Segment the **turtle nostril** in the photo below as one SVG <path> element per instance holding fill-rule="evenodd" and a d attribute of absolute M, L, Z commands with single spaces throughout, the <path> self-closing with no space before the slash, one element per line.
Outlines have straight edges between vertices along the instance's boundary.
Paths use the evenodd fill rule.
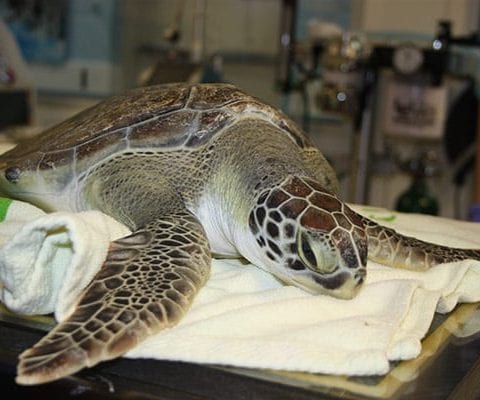
<path fill-rule="evenodd" d="M 19 180 L 21 171 L 20 168 L 13 166 L 15 167 L 10 167 L 5 170 L 5 177 L 8 181 L 12 183 L 16 183 Z"/>

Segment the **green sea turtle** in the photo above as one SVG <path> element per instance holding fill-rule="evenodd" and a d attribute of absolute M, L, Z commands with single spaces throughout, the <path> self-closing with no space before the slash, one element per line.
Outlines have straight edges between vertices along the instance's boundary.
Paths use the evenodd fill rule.
<path fill-rule="evenodd" d="M 57 379 L 102 361 L 118 357 L 148 336 L 174 324 L 186 313 L 195 295 L 208 278 L 212 254 L 240 255 L 284 281 L 309 291 L 348 299 L 354 297 L 365 279 L 367 257 L 394 267 L 423 270 L 442 262 L 470 258 L 480 259 L 480 251 L 447 248 L 404 237 L 357 214 L 338 198 L 336 176 L 323 156 L 285 115 L 230 85 L 197 85 L 174 84 L 141 88 L 105 101 L 50 129 L 31 142 L 20 145 L 1 156 L 0 190 L 5 195 L 30 202 L 49 211 L 98 209 L 128 226 L 133 233 L 112 243 L 104 265 L 80 297 L 73 313 L 19 358 L 17 383 L 36 384 Z"/>

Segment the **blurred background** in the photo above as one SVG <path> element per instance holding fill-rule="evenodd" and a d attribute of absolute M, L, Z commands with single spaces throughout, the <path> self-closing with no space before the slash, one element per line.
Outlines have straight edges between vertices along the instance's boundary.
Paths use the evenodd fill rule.
<path fill-rule="evenodd" d="M 169 82 L 229 82 L 281 109 L 299 124 L 333 164 L 339 176 L 343 198 L 349 201 L 411 212 L 418 212 L 479 221 L 480 179 L 476 148 L 478 104 L 478 79 L 480 75 L 480 0 L 0 0 L 0 137 L 9 144 L 24 140 L 107 97 L 134 87 Z"/>

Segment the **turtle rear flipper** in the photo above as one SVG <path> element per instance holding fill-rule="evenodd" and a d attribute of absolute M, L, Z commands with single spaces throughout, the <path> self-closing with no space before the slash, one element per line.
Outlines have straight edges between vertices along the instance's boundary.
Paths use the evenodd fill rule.
<path fill-rule="evenodd" d="M 83 368 L 92 366 L 101 361 L 118 357 L 136 345 L 149 335 L 175 324 L 184 315 L 198 290 L 207 279 L 211 261 L 208 243 L 202 227 L 194 216 L 186 211 L 155 220 L 126 237 L 112 243 L 105 263 L 81 296 L 75 310 L 68 319 L 61 323 L 35 345 L 21 354 L 18 368 L 17 384 L 36 384 L 48 382 L 74 373 Z"/>
<path fill-rule="evenodd" d="M 480 260 L 480 249 L 465 249 L 455 248 L 434 244 L 411 237 L 403 235 L 390 228 L 385 227 L 363 216 L 362 218 L 368 238 L 368 258 L 372 260 L 391 267 L 407 269 L 417 271 L 424 271 L 436 265 L 444 263 L 459 261 L 467 259 Z"/>

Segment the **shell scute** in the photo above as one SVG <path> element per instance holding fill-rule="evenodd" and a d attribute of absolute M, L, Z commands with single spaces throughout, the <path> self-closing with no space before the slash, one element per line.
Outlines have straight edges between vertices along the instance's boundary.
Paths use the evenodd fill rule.
<path fill-rule="evenodd" d="M 217 132 L 234 120 L 234 116 L 231 114 L 223 110 L 214 110 L 212 111 L 206 111 L 200 114 L 199 118 L 199 122 L 195 130 L 191 135 L 186 145 L 189 147 L 193 147 L 201 145 L 205 143 Z"/>
<path fill-rule="evenodd" d="M 160 91 L 158 87 L 150 87 L 133 90 L 126 94 L 113 97 L 100 103 L 49 129 L 24 145 L 18 146 L 5 154 L 5 159 L 24 159 L 40 152 L 45 154 L 78 147 L 91 141 L 106 133 L 121 130 L 147 119 L 184 107 L 188 97 L 190 89 L 187 85 L 165 85 Z M 98 150 L 98 146 L 88 145 L 81 151 L 82 156 L 89 155 L 87 149 Z M 110 136 L 107 143 L 111 144 L 114 137 Z"/>
<path fill-rule="evenodd" d="M 125 138 L 125 130 L 116 130 L 118 131 L 109 132 L 98 136 L 72 149 L 72 153 L 74 152 L 77 167 L 81 167 L 85 163 L 89 165 L 97 162 L 112 153 L 126 149 L 127 145 Z"/>
<path fill-rule="evenodd" d="M 171 146 L 181 145 L 186 141 L 197 123 L 198 126 L 196 114 L 190 110 L 180 110 L 174 112 L 132 127 L 128 135 L 128 139 L 131 147 Z"/>

